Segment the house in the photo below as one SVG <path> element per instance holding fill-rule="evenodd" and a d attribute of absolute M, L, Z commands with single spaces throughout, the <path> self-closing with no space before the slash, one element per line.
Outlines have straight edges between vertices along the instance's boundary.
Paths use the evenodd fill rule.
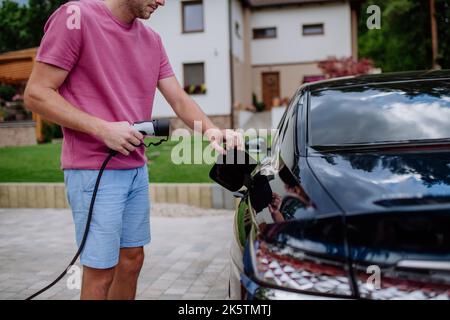
<path fill-rule="evenodd" d="M 246 105 L 252 104 L 253 94 L 270 109 L 274 97 L 287 98 L 292 96 L 300 84 L 323 78 L 318 62 L 332 56 L 342 57 L 357 56 L 357 15 L 360 1 L 354 0 L 171 0 L 150 19 L 145 22 L 161 35 L 174 71 L 182 84 L 208 115 L 221 127 L 233 127 L 233 107 L 237 102 Z M 154 117 L 175 117 L 173 112 L 159 93 L 155 100 Z"/>
<path fill-rule="evenodd" d="M 0 97 L 0 147 L 30 145 L 36 144 L 36 140 L 41 138 L 41 128 L 42 124 L 40 116 L 33 114 L 31 119 L 25 116 L 25 111 L 23 107 L 23 101 L 3 101 L 1 94 Z M 25 85 L 31 73 L 37 48 L 7 52 L 0 54 L 0 87 L 13 85 L 19 91 L 23 91 Z M 5 119 L 6 110 L 10 119 Z"/>

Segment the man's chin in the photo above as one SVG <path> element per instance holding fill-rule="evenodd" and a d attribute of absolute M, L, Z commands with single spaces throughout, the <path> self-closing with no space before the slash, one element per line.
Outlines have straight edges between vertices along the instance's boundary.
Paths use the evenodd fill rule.
<path fill-rule="evenodd" d="M 152 13 L 143 13 L 145 14 L 141 14 L 139 18 L 145 20 L 147 20 L 151 17 Z"/>

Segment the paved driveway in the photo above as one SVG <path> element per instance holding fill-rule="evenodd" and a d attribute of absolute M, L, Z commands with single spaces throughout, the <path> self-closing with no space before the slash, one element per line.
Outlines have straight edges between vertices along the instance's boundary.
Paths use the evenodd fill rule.
<path fill-rule="evenodd" d="M 155 212 L 178 211 L 175 217 L 152 216 L 152 244 L 146 248 L 146 260 L 142 271 L 138 289 L 138 299 L 226 299 L 228 292 L 228 255 L 232 226 L 232 212 L 221 212 L 200 210 L 203 217 L 192 213 L 197 209 L 184 206 L 165 209 L 164 205 L 155 205 Z M 69 210 L 0 209 L 0 299 L 24 299 L 54 279 L 66 266 L 76 251 L 71 214 Z M 69 289 L 67 283 L 70 277 L 66 276 L 63 280 L 48 292 L 44 293 L 40 299 L 79 299 L 79 289 Z M 182 217 L 184 210 L 189 217 Z M 76 274 L 72 274 L 72 280 Z"/>

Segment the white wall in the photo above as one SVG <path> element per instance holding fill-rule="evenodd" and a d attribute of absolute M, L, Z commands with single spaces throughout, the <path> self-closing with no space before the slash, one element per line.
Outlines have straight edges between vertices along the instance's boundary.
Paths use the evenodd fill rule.
<path fill-rule="evenodd" d="M 146 23 L 161 35 L 165 47 L 175 73 L 183 87 L 183 63 L 205 62 L 205 79 L 208 92 L 204 95 L 192 95 L 194 99 L 208 115 L 229 115 L 231 111 L 230 80 L 229 39 L 228 0 L 204 0 L 204 23 L 205 31 L 201 33 L 182 34 L 181 0 L 169 0 L 164 7 L 160 7 Z M 158 91 L 155 99 L 153 117 L 170 117 L 175 115 L 170 107 Z"/>
<path fill-rule="evenodd" d="M 348 57 L 352 55 L 351 46 L 351 11 L 349 3 L 345 2 L 336 2 L 338 3 L 308 5 L 297 7 L 272 8 L 256 10 L 252 13 L 251 22 L 251 28 L 277 27 L 277 39 L 264 39 L 252 40 L 251 44 L 252 60 L 253 65 L 309 62 L 323 60 L 332 55 L 339 57 Z M 325 35 L 302 36 L 302 24 L 324 23 Z"/>
<path fill-rule="evenodd" d="M 232 31 L 232 41 L 233 55 L 243 63 L 245 58 L 244 53 L 244 35 L 245 31 L 244 27 L 243 10 L 242 6 L 239 0 L 232 0 L 232 27 L 231 25 Z M 240 38 L 236 32 L 235 25 L 237 22 L 239 25 L 239 32 Z"/>

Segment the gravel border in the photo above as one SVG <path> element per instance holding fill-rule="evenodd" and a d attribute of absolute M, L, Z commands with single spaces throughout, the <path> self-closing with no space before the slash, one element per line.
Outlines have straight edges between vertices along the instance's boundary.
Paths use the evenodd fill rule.
<path fill-rule="evenodd" d="M 155 203 L 157 204 L 151 204 L 151 216 L 158 217 L 166 217 L 171 218 L 182 217 L 223 216 L 231 216 L 234 214 L 234 210 L 216 209 L 208 209 L 182 204 Z M 0 208 L 0 214 L 12 211 L 19 213 L 27 213 L 40 212 L 44 211 L 48 214 L 57 214 L 66 213 L 70 214 L 70 209 L 36 209 L 24 208 L 12 209 Z"/>
<path fill-rule="evenodd" d="M 151 215 L 159 217 L 190 217 L 213 216 L 229 216 L 234 214 L 234 210 L 216 209 L 208 209 L 191 206 L 183 204 L 156 203 L 151 205 Z"/>

